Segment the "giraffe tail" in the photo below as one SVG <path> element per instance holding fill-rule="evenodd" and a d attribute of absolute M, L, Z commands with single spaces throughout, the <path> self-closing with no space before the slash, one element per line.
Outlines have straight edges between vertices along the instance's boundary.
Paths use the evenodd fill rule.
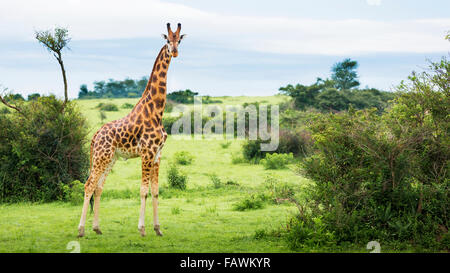
<path fill-rule="evenodd" d="M 93 149 L 96 137 L 99 131 L 97 131 L 94 135 L 91 142 L 90 151 L 90 171 L 92 171 L 92 167 L 93 161 L 92 163 L 93 153 Z M 92 195 L 89 202 L 90 204 L 90 213 L 94 212 L 93 211 L 94 199 L 94 195 Z"/>

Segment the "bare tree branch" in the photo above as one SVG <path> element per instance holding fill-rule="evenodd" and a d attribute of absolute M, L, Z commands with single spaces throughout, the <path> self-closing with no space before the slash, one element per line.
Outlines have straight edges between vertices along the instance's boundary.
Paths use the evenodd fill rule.
<path fill-rule="evenodd" d="M 8 103 L 2 95 L 0 95 L 0 101 L 5 105 L 10 108 L 15 110 L 23 115 L 24 115 L 21 109 L 20 108 L 9 103 Z M 9 89 L 7 88 L 3 88 L 2 94 L 3 93 L 4 93 Z"/>

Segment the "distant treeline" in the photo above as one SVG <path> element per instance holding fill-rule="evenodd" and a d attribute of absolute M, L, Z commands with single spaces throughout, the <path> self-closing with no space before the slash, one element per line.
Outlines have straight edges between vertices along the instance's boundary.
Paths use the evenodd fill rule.
<path fill-rule="evenodd" d="M 143 77 L 139 80 L 127 79 L 120 81 L 109 79 L 108 82 L 102 81 L 94 81 L 94 90 L 89 90 L 86 84 L 80 85 L 80 90 L 78 95 L 78 99 L 87 99 L 110 98 L 134 98 L 141 97 L 146 87 L 148 81 L 148 77 Z M 192 91 L 189 89 L 171 92 L 167 95 L 167 99 L 177 103 L 190 104 L 194 103 L 194 96 L 198 96 L 198 92 Z M 222 101 L 214 100 L 209 96 L 203 96 L 202 101 L 205 103 L 219 103 Z"/>
<path fill-rule="evenodd" d="M 280 93 L 285 94 L 292 97 L 295 108 L 299 110 L 305 110 L 309 108 L 313 108 L 322 111 L 330 111 L 335 112 L 347 110 L 351 107 L 358 109 L 376 108 L 380 114 L 388 105 L 389 101 L 395 98 L 395 94 L 391 92 L 383 91 L 373 88 L 358 89 L 359 84 L 357 70 L 358 62 L 350 59 L 346 59 L 341 62 L 336 63 L 331 69 L 331 78 L 324 79 L 318 78 L 314 84 L 308 85 L 297 84 L 294 86 L 290 84 L 284 87 L 279 88 Z"/>
<path fill-rule="evenodd" d="M 78 96 L 79 99 L 86 99 L 109 98 L 136 98 L 141 96 L 145 89 L 149 78 L 145 76 L 138 80 L 135 80 L 127 78 L 121 81 L 117 81 L 109 78 L 108 82 L 102 81 L 94 81 L 94 90 L 89 90 L 86 84 L 80 85 L 80 90 Z"/>
<path fill-rule="evenodd" d="M 330 111 L 334 112 L 348 110 L 350 106 L 357 109 L 376 108 L 381 113 L 388 105 L 390 100 L 394 99 L 396 95 L 392 92 L 382 91 L 374 88 L 358 89 L 348 89 L 340 90 L 335 87 L 333 81 L 329 80 L 324 80 L 318 79 L 317 82 L 311 85 L 306 85 L 298 84 L 294 86 L 289 84 L 289 85 L 280 88 L 280 93 L 288 95 L 292 97 L 295 108 L 301 110 L 312 108 L 327 112 Z"/>
<path fill-rule="evenodd" d="M 25 98 L 20 94 L 9 94 L 5 96 L 4 97 L 4 98 L 6 102 L 17 101 L 25 101 Z M 41 96 L 39 93 L 33 93 L 29 95 L 28 94 L 27 100 L 30 101 L 35 100 Z"/>

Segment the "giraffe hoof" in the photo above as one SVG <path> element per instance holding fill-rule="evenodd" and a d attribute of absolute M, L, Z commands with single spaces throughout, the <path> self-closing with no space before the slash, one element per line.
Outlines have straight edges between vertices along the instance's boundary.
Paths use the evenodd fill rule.
<path fill-rule="evenodd" d="M 93 230 L 94 232 L 95 230 L 96 234 L 101 235 L 102 233 L 100 229 L 98 228 L 100 227 L 94 227 Z"/>
<path fill-rule="evenodd" d="M 160 228 L 161 227 L 157 226 L 155 227 L 154 228 L 155 232 L 157 236 L 163 236 L 162 231 L 161 233 Z"/>
<path fill-rule="evenodd" d="M 78 232 L 79 230 L 78 238 L 80 238 L 84 236 L 85 235 L 84 231 L 84 227 L 79 227 Z"/>
<path fill-rule="evenodd" d="M 143 226 L 138 228 L 142 237 L 145 237 L 146 236 L 145 227 Z"/>

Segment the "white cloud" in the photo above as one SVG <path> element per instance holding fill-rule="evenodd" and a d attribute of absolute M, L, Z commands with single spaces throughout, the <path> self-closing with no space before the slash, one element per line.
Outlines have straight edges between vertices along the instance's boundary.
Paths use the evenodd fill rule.
<path fill-rule="evenodd" d="M 366 0 L 367 4 L 373 6 L 380 6 L 381 4 L 381 0 Z"/>
<path fill-rule="evenodd" d="M 144 37 L 156 37 L 165 31 L 165 22 L 172 22 L 174 26 L 178 22 L 183 23 L 183 30 L 189 34 L 189 43 L 211 43 L 226 48 L 288 54 L 309 54 L 342 55 L 381 52 L 448 52 L 448 42 L 442 38 L 450 27 L 450 18 L 419 20 L 380 21 L 355 19 L 341 20 L 328 20 L 276 17 L 238 16 L 207 12 L 180 4 L 166 3 L 155 0 L 129 0 L 125 1 L 111 0 L 51 0 L 33 1 L 17 0 L 2 2 L 0 9 L 0 39 L 33 39 L 33 29 L 43 29 L 58 25 L 68 27 L 73 39 L 106 39 Z M 381 0 L 367 0 L 368 4 L 380 5 Z"/>

